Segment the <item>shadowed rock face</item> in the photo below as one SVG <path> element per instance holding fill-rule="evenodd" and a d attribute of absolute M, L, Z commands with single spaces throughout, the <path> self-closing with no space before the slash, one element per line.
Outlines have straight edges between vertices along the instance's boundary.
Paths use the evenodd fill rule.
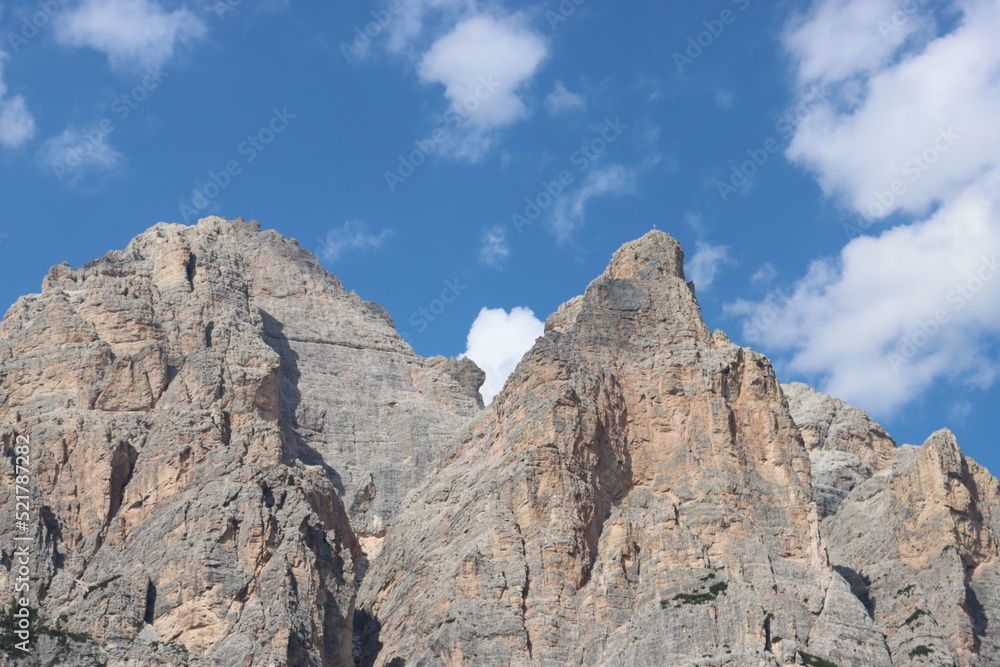
<path fill-rule="evenodd" d="M 326 665 L 351 663 L 355 569 L 364 559 L 360 538 L 375 547 L 403 495 L 423 477 L 444 441 L 478 410 L 476 399 L 450 376 L 415 355 L 396 333 L 385 311 L 349 292 L 297 243 L 250 223 L 209 218 L 192 227 L 158 224 L 120 251 L 73 271 L 65 264 L 52 269 L 40 294 L 21 298 L 0 325 L 0 449 L 10 462 L 18 435 L 31 438 L 34 500 L 39 527 L 26 533 L 34 539 L 35 599 L 42 599 L 41 612 L 64 635 L 42 638 L 39 665 L 58 654 L 70 664 L 101 664 L 134 658 L 140 664 Z M 11 591 L 12 521 L 0 526 L 0 590 Z M 0 505 L 13 508 L 12 487 L 0 486 Z M 67 631 L 81 634 L 61 650 Z"/>
<path fill-rule="evenodd" d="M 0 450 L 10 479 L 19 437 L 31 439 L 33 517 L 26 532 L 0 521 L 0 601 L 6 609 L 14 581 L 16 537 L 29 536 L 34 554 L 32 592 L 51 628 L 24 665 L 689 665 L 990 666 L 1000 664 L 999 483 L 962 453 L 949 431 L 936 432 L 922 447 L 900 446 L 862 411 L 799 384 L 780 386 L 767 359 L 706 329 L 676 241 L 659 231 L 624 246 L 586 292 L 560 307 L 492 405 L 481 411 L 482 372 L 469 360 L 421 359 L 399 338 L 386 311 L 350 292 L 294 241 L 246 222 L 209 218 L 192 227 L 158 224 L 121 250 L 75 270 L 60 264 L 45 279 L 42 294 L 21 298 L 0 323 Z M 0 506 L 14 508 L 13 488 L 0 484 Z"/>

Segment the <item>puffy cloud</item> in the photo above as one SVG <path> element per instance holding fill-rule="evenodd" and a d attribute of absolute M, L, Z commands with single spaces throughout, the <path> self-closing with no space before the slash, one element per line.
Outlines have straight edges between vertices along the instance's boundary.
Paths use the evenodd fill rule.
<path fill-rule="evenodd" d="M 993 28 L 1000 23 L 1000 3 L 995 0 L 969 0 L 953 3 L 963 16 L 952 32 L 930 40 L 922 48 L 905 53 L 890 63 L 885 54 L 871 60 L 839 54 L 839 41 L 820 39 L 819 34 L 834 36 L 851 31 L 846 23 L 854 16 L 856 33 L 879 45 L 875 7 L 887 3 L 864 0 L 825 0 L 813 18 L 790 36 L 802 85 L 825 84 L 828 79 L 853 78 L 853 84 L 829 88 L 824 102 L 814 103 L 797 128 L 786 156 L 815 173 L 826 194 L 841 197 L 850 207 L 876 220 L 897 211 L 920 215 L 930 206 L 955 196 L 970 182 L 989 169 L 1000 166 L 1000 80 L 1000 44 Z M 904 33 L 908 26 L 922 25 L 929 20 L 913 14 L 890 37 Z M 893 16 L 886 7 L 883 17 Z"/>
<path fill-rule="evenodd" d="M 574 111 L 586 109 L 586 101 L 581 95 L 570 91 L 566 88 L 562 81 L 556 81 L 554 88 L 547 96 L 545 100 L 545 106 L 552 115 L 559 115 Z"/>
<path fill-rule="evenodd" d="M 810 13 L 792 26 L 784 41 L 796 67 L 800 108 L 804 109 L 786 156 L 814 173 L 825 193 L 839 198 L 852 213 L 867 217 L 864 227 L 895 212 L 910 222 L 849 242 L 836 257 L 815 260 L 806 274 L 787 290 L 776 290 L 764 302 L 732 304 L 731 311 L 743 315 L 748 339 L 786 357 L 789 370 L 818 378 L 824 390 L 887 416 L 921 395 L 934 382 L 983 387 L 993 383 L 998 365 L 995 350 L 1000 328 L 1000 281 L 995 276 L 1000 249 L 1000 129 L 994 120 L 1000 116 L 1000 45 L 992 28 L 1000 23 L 1000 3 L 996 0 L 953 0 L 947 7 L 955 19 L 946 32 L 935 26 L 931 7 L 923 3 L 892 4 L 883 0 L 818 0 Z"/>
<path fill-rule="evenodd" d="M 818 82 L 824 84 L 836 83 L 863 73 L 871 72 L 888 64 L 902 45 L 916 33 L 929 31 L 933 24 L 929 17 L 914 12 L 900 16 L 897 12 L 901 3 L 897 0 L 821 0 L 813 4 L 808 12 L 794 18 L 784 36 L 784 44 L 795 60 L 798 68 L 798 81 L 803 84 Z"/>
<path fill-rule="evenodd" d="M 59 15 L 55 23 L 57 40 L 69 46 L 89 47 L 105 54 L 113 67 L 124 69 L 150 67 L 158 68 L 170 60 L 180 45 L 203 37 L 207 31 L 205 23 L 186 8 L 168 11 L 155 0 L 84 0 L 80 5 Z"/>
<path fill-rule="evenodd" d="M 478 11 L 478 3 L 474 0 L 403 0 L 388 26 L 389 38 L 389 50 L 394 53 L 405 53 L 413 50 L 426 32 L 432 16 L 441 16 L 443 20 L 453 22 L 463 15 L 471 15 Z"/>
<path fill-rule="evenodd" d="M 484 231 L 479 252 L 480 261 L 495 268 L 501 268 L 504 260 L 510 253 L 510 248 L 506 238 L 506 228 L 502 226 L 498 225 Z"/>
<path fill-rule="evenodd" d="M 534 74 L 547 53 L 547 46 L 542 38 L 522 25 L 521 21 L 515 17 L 496 18 L 488 15 L 477 15 L 462 21 L 450 32 L 436 41 L 422 57 L 418 66 L 418 73 L 423 83 L 443 85 L 452 110 L 467 117 L 471 124 L 484 128 L 501 127 L 527 116 L 527 108 L 519 93 L 520 89 Z"/>
<path fill-rule="evenodd" d="M 354 252 L 370 251 L 378 248 L 393 235 L 393 231 L 389 229 L 384 229 L 377 233 L 369 232 L 369 226 L 362 221 L 350 220 L 329 231 L 326 237 L 320 240 L 320 246 L 316 254 L 322 261 L 331 262 L 339 261 L 344 255 Z"/>
<path fill-rule="evenodd" d="M 713 245 L 698 241 L 696 245 L 696 251 L 687 262 L 686 274 L 689 279 L 694 282 L 696 289 L 700 292 L 706 291 L 710 288 L 719 269 L 724 265 L 733 261 L 729 253 L 729 246 Z"/>
<path fill-rule="evenodd" d="M 470 358 L 486 373 L 486 380 L 480 391 L 485 402 L 489 403 L 500 390 L 523 356 L 533 345 L 536 339 L 544 334 L 544 323 L 535 316 L 532 310 L 522 307 L 515 307 L 508 313 L 502 308 L 495 309 L 483 308 L 470 328 L 467 340 L 467 350 L 463 356 Z"/>
<path fill-rule="evenodd" d="M 876 237 L 864 236 L 852 240 L 836 258 L 818 259 L 791 289 L 777 291 L 762 303 L 737 302 L 729 311 L 745 317 L 744 333 L 751 342 L 788 355 L 789 370 L 822 378 L 823 390 L 886 416 L 920 395 L 933 382 L 943 379 L 976 386 L 988 386 L 996 376 L 997 361 L 990 352 L 1000 331 L 1000 205 L 1000 171 L 994 171 L 926 220 L 886 230 Z"/>

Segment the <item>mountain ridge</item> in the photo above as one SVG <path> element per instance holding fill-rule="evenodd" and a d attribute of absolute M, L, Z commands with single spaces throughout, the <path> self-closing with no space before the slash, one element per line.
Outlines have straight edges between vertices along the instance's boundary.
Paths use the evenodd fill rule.
<path fill-rule="evenodd" d="M 10 466 L 17 436 L 31 436 L 37 451 L 34 599 L 50 626 L 32 657 L 16 663 L 242 665 L 556 664 L 849 665 L 993 664 L 1000 656 L 1000 555 L 1000 482 L 962 454 L 951 432 L 938 431 L 921 447 L 899 446 L 865 412 L 799 384 L 781 385 L 767 358 L 705 327 L 678 241 L 658 230 L 624 245 L 583 294 L 561 305 L 490 406 L 481 406 L 482 372 L 469 360 L 418 357 L 398 335 L 386 310 L 351 293 L 299 244 L 251 221 L 206 218 L 194 226 L 157 224 L 119 250 L 77 268 L 53 266 L 39 295 L 22 296 L 0 323 L 0 446 Z M 12 591 L 14 532 L 7 521 L 0 535 L 0 589 Z M 13 506 L 10 488 L 3 488 L 0 505 Z"/>

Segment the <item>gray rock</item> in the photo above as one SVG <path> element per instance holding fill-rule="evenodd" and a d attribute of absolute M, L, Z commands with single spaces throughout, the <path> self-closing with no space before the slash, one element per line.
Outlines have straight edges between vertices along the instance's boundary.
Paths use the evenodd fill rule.
<path fill-rule="evenodd" d="M 922 447 L 900 447 L 865 412 L 799 384 L 780 386 L 768 359 L 706 329 L 676 241 L 659 231 L 624 246 L 584 294 L 562 305 L 489 408 L 481 411 L 482 372 L 469 360 L 418 357 L 397 335 L 386 310 L 349 292 L 296 242 L 247 222 L 208 218 L 194 227 L 158 224 L 121 250 L 74 270 L 65 264 L 52 268 L 40 294 L 20 298 L 0 324 L 0 448 L 4 478 L 12 478 L 18 436 L 31 437 L 33 518 L 22 532 L 9 514 L 0 529 L 0 605 L 9 610 L 17 537 L 30 537 L 33 553 L 31 591 L 48 626 L 25 665 L 592 665 L 953 665 L 984 667 L 1000 663 L 1000 482 L 963 455 L 949 431 L 936 432 Z M 15 508 L 11 485 L 0 485 L 0 507 Z"/>
<path fill-rule="evenodd" d="M 653 232 L 617 251 L 608 269 L 579 297 L 560 308 L 495 400 L 453 444 L 436 470 L 406 501 L 359 592 L 358 605 L 366 627 L 359 639 L 361 664 L 482 665 L 792 665 L 802 651 L 845 665 L 890 665 L 882 635 L 844 579 L 829 567 L 820 537 L 808 456 L 768 360 L 707 331 L 692 291 L 684 280 L 680 245 L 663 232 Z"/>
<path fill-rule="evenodd" d="M 334 665 L 351 663 L 355 574 L 405 494 L 429 470 L 443 442 L 479 410 L 470 389 L 476 377 L 468 362 L 459 365 L 464 385 L 416 355 L 398 336 L 384 310 L 351 294 L 297 243 L 249 222 L 207 218 L 194 227 L 158 224 L 122 249 L 75 270 L 64 264 L 50 270 L 41 294 L 20 298 L 0 324 L 0 440 L 5 478 L 10 478 L 17 436 L 31 437 L 33 517 L 29 529 L 34 551 L 32 596 L 53 632 L 43 636 L 27 664 L 254 665 Z M 11 592 L 16 531 L 12 519 L 0 525 L 0 587 Z M 0 484 L 0 506 L 14 510 L 12 487 Z"/>

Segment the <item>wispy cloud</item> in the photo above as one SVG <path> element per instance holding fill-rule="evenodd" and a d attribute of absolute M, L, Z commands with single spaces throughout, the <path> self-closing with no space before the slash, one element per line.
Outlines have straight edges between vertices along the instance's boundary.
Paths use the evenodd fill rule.
<path fill-rule="evenodd" d="M 696 245 L 696 251 L 687 262 L 686 276 L 694 282 L 696 289 L 700 292 L 705 292 L 711 287 L 718 272 L 723 265 L 733 263 L 729 247 L 722 245 L 713 245 L 699 241 Z"/>
<path fill-rule="evenodd" d="M 584 223 L 588 206 L 595 198 L 625 194 L 635 191 L 636 172 L 618 164 L 614 164 L 603 168 L 598 168 L 591 172 L 577 189 L 557 200 L 552 215 L 550 226 L 558 241 L 567 242 Z"/>
<path fill-rule="evenodd" d="M 188 9 L 166 10 L 157 0 L 84 0 L 77 7 L 59 15 L 55 21 L 56 37 L 59 42 L 68 46 L 92 48 L 106 55 L 113 68 L 123 69 L 159 68 L 172 58 L 180 46 L 205 36 L 207 28 L 204 22 Z"/>
<path fill-rule="evenodd" d="M 778 271 L 770 262 L 766 262 L 755 272 L 751 278 L 752 283 L 756 285 L 770 285 L 778 276 Z"/>
<path fill-rule="evenodd" d="M 480 261 L 495 268 L 502 268 L 503 263 L 510 253 L 510 247 L 506 238 L 506 228 L 502 226 L 498 225 L 484 231 L 480 247 L 479 254 Z"/>
<path fill-rule="evenodd" d="M 551 114 L 556 116 L 568 113 L 573 111 L 584 110 L 586 107 L 586 101 L 582 95 L 569 91 L 565 86 L 562 81 L 556 81 L 554 88 L 547 96 L 545 100 L 545 106 Z"/>
<path fill-rule="evenodd" d="M 38 159 L 41 166 L 52 173 L 60 182 L 69 187 L 81 190 L 92 190 L 100 188 L 108 179 L 118 175 L 125 162 L 124 156 L 107 142 L 107 135 L 94 129 L 84 131 L 73 127 L 67 127 L 63 132 L 45 141 L 39 150 Z"/>
<path fill-rule="evenodd" d="M 375 250 L 392 237 L 393 231 L 387 228 L 375 233 L 369 231 L 369 226 L 361 221 L 351 220 L 330 231 L 325 238 L 320 239 L 320 247 L 316 253 L 322 261 L 331 262 L 337 262 L 348 253 Z"/>
<path fill-rule="evenodd" d="M 20 95 L 8 96 L 8 92 L 4 77 L 4 64 L 7 57 L 6 53 L 0 50 L 0 143 L 4 148 L 11 149 L 19 148 L 33 138 L 36 128 L 34 118 L 28 109 L 24 97 Z"/>

